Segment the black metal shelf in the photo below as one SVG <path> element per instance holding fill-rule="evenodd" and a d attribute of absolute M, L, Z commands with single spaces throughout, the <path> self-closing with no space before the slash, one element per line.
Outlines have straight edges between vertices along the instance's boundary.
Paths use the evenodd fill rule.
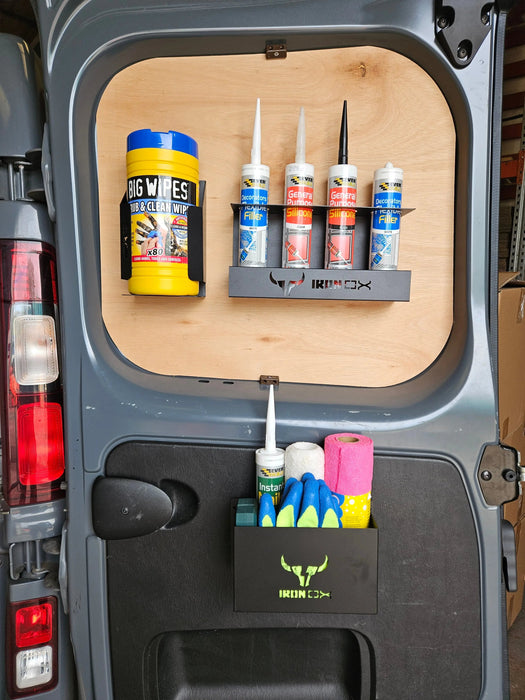
<path fill-rule="evenodd" d="M 411 270 L 368 270 L 368 257 L 371 213 L 380 208 L 368 207 L 356 207 L 356 223 L 354 247 L 354 267 L 350 269 L 323 269 L 324 257 L 326 214 L 327 210 L 335 208 L 324 205 L 312 206 L 313 218 L 312 229 L 311 268 L 281 268 L 282 231 L 284 204 L 268 204 L 268 267 L 241 266 L 237 264 L 239 244 L 239 216 L 240 204 L 232 203 L 234 232 L 232 258 L 234 263 L 229 269 L 229 296 L 246 298 L 347 300 L 392 301 L 410 301 Z M 402 216 L 415 210 L 403 208 L 398 210 Z"/>

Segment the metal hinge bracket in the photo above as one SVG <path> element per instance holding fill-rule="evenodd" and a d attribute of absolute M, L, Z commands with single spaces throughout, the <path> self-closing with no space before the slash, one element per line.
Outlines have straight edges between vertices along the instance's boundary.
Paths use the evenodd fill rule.
<path fill-rule="evenodd" d="M 273 385 L 278 386 L 279 384 L 279 376 L 275 375 L 260 375 L 259 382 L 262 385 Z"/>
<path fill-rule="evenodd" d="M 435 31 L 436 37 L 453 66 L 457 68 L 463 68 L 469 65 L 489 32 L 493 19 L 493 9 L 494 3 L 480 2 L 476 0 L 438 0 L 436 4 Z"/>
<path fill-rule="evenodd" d="M 287 46 L 285 40 L 275 40 L 273 41 L 266 41 L 265 50 L 266 58 L 270 60 L 277 59 L 281 59 L 286 58 L 287 54 Z"/>

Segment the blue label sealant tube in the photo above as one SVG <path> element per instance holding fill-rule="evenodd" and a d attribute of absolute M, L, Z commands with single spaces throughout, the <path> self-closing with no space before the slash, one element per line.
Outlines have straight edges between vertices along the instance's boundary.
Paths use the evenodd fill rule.
<path fill-rule="evenodd" d="M 375 209 L 372 218 L 370 242 L 370 269 L 396 270 L 398 265 L 399 243 L 403 174 L 403 170 L 393 166 L 390 161 L 384 167 L 375 171 L 374 176 L 373 201 L 372 205 Z"/>
<path fill-rule="evenodd" d="M 269 167 L 261 163 L 261 134 L 260 99 L 257 99 L 252 142 L 251 163 L 242 166 L 241 177 L 241 195 L 239 243 L 239 265 L 251 267 L 265 267 L 267 263 L 268 217 L 268 194 L 270 171 Z"/>
<path fill-rule="evenodd" d="M 328 177 L 328 207 L 326 229 L 325 269 L 351 269 L 353 265 L 353 258 L 355 234 L 355 211 L 357 195 L 357 167 L 348 163 L 347 130 L 347 103 L 345 99 L 343 106 L 339 144 L 338 164 L 330 167 Z"/>
<path fill-rule="evenodd" d="M 301 108 L 298 125 L 295 162 L 287 165 L 285 171 L 285 207 L 283 232 L 282 267 L 287 268 L 309 268 L 310 264 L 314 178 L 314 165 L 305 162 L 305 121 L 304 108 Z"/>
<path fill-rule="evenodd" d="M 265 447 L 257 449 L 255 455 L 257 483 L 257 496 L 259 500 L 264 493 L 270 494 L 275 505 L 279 504 L 284 485 L 284 474 L 285 450 L 276 447 L 275 436 L 275 416 L 274 393 L 273 385 L 270 384 L 267 410 L 266 429 Z"/>

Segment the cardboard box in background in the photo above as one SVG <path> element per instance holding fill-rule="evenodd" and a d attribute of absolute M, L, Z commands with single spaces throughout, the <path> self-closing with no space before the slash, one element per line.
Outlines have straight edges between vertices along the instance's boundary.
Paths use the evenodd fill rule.
<path fill-rule="evenodd" d="M 517 449 L 525 455 L 525 291 L 525 283 L 515 280 L 518 273 L 508 272 L 499 272 L 499 296 L 498 300 L 499 330 L 498 350 L 499 408 L 500 441 Z"/>
<path fill-rule="evenodd" d="M 525 459 L 525 283 L 516 279 L 518 273 L 508 272 L 499 272 L 498 317 L 498 373 L 499 395 L 499 423 L 501 443 L 512 447 L 520 453 L 521 459 Z M 510 628 L 523 606 L 525 587 L 525 510 L 523 492 L 518 499 L 504 505 L 504 517 L 513 525 L 516 539 L 518 579 L 518 590 L 513 593 L 507 593 L 507 626 Z"/>
<path fill-rule="evenodd" d="M 520 496 L 515 500 L 504 504 L 504 518 L 515 527 L 520 519 L 523 515 L 524 507 L 523 500 L 524 502 L 523 487 L 521 490 Z"/>
<path fill-rule="evenodd" d="M 525 283 L 516 279 L 518 272 L 499 272 L 498 320 L 498 374 L 499 396 L 499 425 L 501 442 L 514 448 L 525 458 Z M 520 498 L 504 506 L 505 517 L 514 527 L 524 514 L 523 495 Z"/>

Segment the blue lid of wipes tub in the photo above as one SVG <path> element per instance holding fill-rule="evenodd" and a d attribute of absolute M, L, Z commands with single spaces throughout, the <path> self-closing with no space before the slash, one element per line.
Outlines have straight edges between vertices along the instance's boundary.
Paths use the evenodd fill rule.
<path fill-rule="evenodd" d="M 127 138 L 127 151 L 144 148 L 160 148 L 182 152 L 192 156 L 198 159 L 198 146 L 196 141 L 188 135 L 176 131 L 160 132 L 151 131 L 150 129 L 142 129 L 130 133 Z"/>

